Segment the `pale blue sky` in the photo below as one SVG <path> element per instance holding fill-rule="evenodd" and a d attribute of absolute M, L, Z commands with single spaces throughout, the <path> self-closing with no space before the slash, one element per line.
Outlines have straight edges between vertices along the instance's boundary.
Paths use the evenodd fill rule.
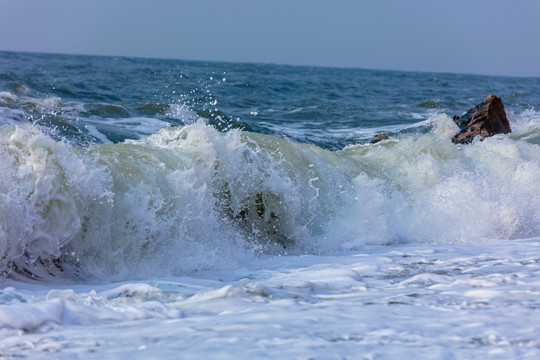
<path fill-rule="evenodd" d="M 243 0 L 201 0 L 195 1 L 145 0 L 0 0 L 0 50 L 133 56 L 166 58 L 348 67 L 525 76 L 540 76 L 540 0 L 454 0 L 450 1 L 428 0 L 314 0 L 310 1 L 292 0 L 253 1 Z"/>

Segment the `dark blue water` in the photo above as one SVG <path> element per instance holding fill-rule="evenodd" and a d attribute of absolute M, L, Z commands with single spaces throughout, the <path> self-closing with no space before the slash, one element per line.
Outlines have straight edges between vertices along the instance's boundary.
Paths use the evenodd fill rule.
<path fill-rule="evenodd" d="M 159 127 L 157 119 L 165 125 L 183 125 L 201 117 L 221 130 L 236 128 L 288 138 L 298 142 L 311 143 L 329 149 L 340 149 L 347 145 L 366 142 L 381 129 L 390 133 L 404 131 L 426 131 L 422 126 L 407 130 L 408 126 L 430 118 L 434 113 L 461 114 L 478 103 L 490 92 L 500 96 L 507 109 L 516 113 L 540 108 L 540 79 L 432 73 L 385 71 L 257 64 L 250 64 L 110 57 L 58 55 L 0 52 L 0 91 L 17 96 L 17 101 L 0 101 L 0 122 L 36 122 L 55 131 L 56 135 L 81 145 L 105 141 L 118 142 L 147 135 Z M 143 127 L 151 121 L 150 128 L 134 130 L 139 125 Z M 88 129 L 89 120 L 95 130 Z"/>

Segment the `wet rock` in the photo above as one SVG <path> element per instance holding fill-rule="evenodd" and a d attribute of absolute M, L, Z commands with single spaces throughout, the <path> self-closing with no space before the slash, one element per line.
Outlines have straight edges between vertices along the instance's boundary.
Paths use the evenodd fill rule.
<path fill-rule="evenodd" d="M 460 132 L 452 138 L 453 143 L 469 144 L 477 135 L 483 138 L 503 133 L 503 134 L 510 133 L 511 129 L 501 99 L 493 94 L 489 94 L 481 103 L 474 108 L 469 110 L 462 116 L 454 116 L 453 119 L 460 129 Z"/>
<path fill-rule="evenodd" d="M 379 142 L 383 140 L 385 140 L 389 139 L 389 137 L 381 133 L 379 134 L 378 134 L 369 142 L 372 144 Z"/>

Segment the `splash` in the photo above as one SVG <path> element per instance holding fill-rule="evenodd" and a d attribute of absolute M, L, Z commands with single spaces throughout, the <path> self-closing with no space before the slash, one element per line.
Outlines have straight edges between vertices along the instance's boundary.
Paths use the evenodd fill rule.
<path fill-rule="evenodd" d="M 3 176 L 0 180 L 0 268 L 5 273 L 45 277 L 49 275 L 88 278 L 131 278 L 146 275 L 183 274 L 201 269 L 235 267 L 258 255 L 318 253 L 360 248 L 366 244 L 384 244 L 400 242 L 470 243 L 540 236 L 540 152 L 537 144 L 528 140 L 537 127 L 507 136 L 497 136 L 465 146 L 456 146 L 449 140 L 456 130 L 449 116 L 439 115 L 430 132 L 423 134 L 405 134 L 397 139 L 373 145 L 355 145 L 336 152 L 271 136 L 232 130 L 224 133 L 200 121 L 188 126 L 166 128 L 144 139 L 79 148 L 53 139 L 34 126 L 7 126 L 0 128 L 0 166 Z"/>

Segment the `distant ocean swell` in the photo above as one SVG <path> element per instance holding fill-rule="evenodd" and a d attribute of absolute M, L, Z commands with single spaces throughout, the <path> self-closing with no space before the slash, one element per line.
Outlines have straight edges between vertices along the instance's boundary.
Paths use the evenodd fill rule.
<path fill-rule="evenodd" d="M 449 141 L 457 128 L 445 113 L 437 113 L 427 122 L 425 133 L 403 133 L 393 139 L 377 144 L 351 145 L 340 151 L 333 151 L 272 136 L 237 130 L 221 132 L 201 119 L 190 125 L 165 128 L 146 138 L 114 144 L 94 144 L 87 147 L 78 147 L 56 138 L 34 125 L 5 125 L 0 128 L 0 270 L 10 275 L 116 278 L 187 273 L 205 268 L 234 266 L 256 256 L 268 254 L 321 253 L 360 248 L 366 244 L 383 244 L 409 242 L 472 242 L 540 236 L 540 124 L 535 114 L 510 115 L 515 131 L 508 136 L 497 136 L 465 146 L 456 146 Z"/>

